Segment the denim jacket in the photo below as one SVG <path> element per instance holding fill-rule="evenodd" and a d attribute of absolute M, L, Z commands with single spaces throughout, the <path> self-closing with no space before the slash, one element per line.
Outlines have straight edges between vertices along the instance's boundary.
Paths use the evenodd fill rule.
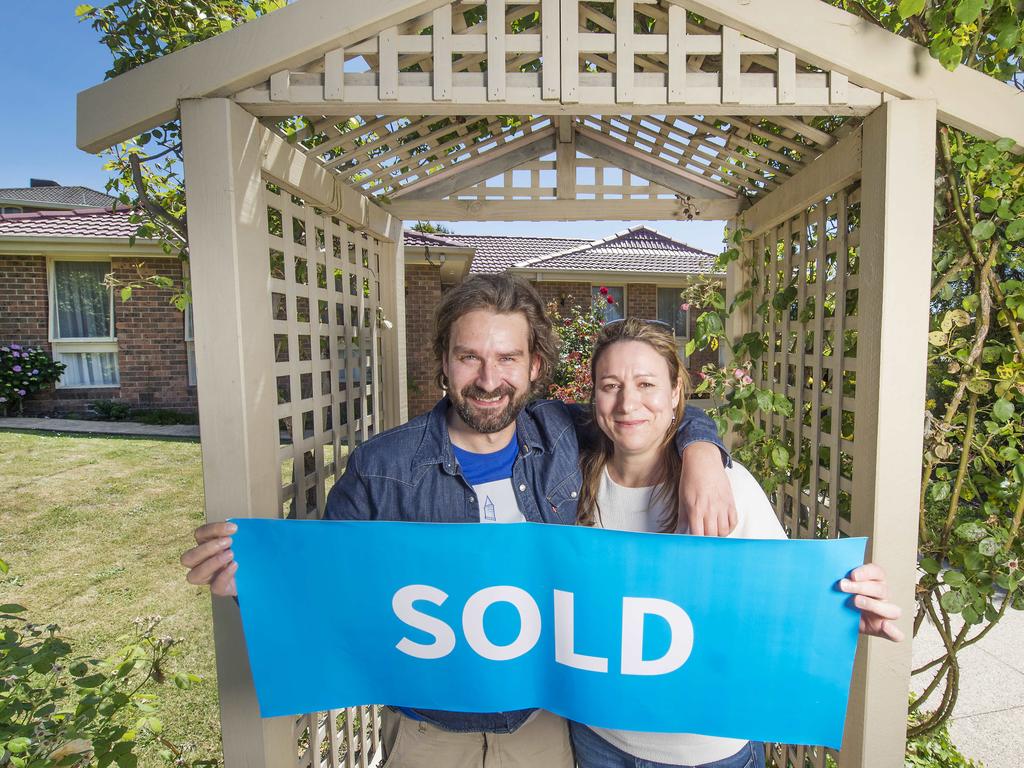
<path fill-rule="evenodd" d="M 461 523 L 480 521 L 474 489 L 462 474 L 455 457 L 445 420 L 450 403 L 446 396 L 428 413 L 372 438 L 351 452 L 345 473 L 332 488 L 328 496 L 324 518 L 332 520 L 376 520 Z M 579 461 L 579 440 L 587 440 L 586 409 L 552 400 L 538 400 L 525 407 L 516 419 L 516 436 L 520 449 L 512 470 L 512 482 L 521 511 L 527 521 L 572 525 L 576 522 L 577 501 L 582 482 Z M 451 731 L 507 733 L 523 725 L 533 709 L 496 713 L 463 713 L 417 709 L 416 714 L 428 722 Z M 721 449 L 725 463 L 730 462 L 712 421 L 699 409 L 688 405 L 676 439 L 680 452 L 693 441 L 711 441 Z"/>

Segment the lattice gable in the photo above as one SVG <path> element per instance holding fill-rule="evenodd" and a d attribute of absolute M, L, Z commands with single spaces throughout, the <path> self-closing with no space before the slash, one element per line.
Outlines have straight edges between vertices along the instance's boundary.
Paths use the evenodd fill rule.
<path fill-rule="evenodd" d="M 702 203 L 689 204 L 688 199 L 741 201 L 774 188 L 835 142 L 831 134 L 797 118 L 737 118 L 659 115 L 487 117 L 437 116 L 414 118 L 375 115 L 312 120 L 295 136 L 303 147 L 348 183 L 386 202 L 437 200 L 668 200 L 683 199 L 678 212 L 683 216 L 702 216 Z"/>
<path fill-rule="evenodd" d="M 267 82 L 236 95 L 239 102 L 258 113 L 268 113 L 276 102 L 300 105 L 350 105 L 366 112 L 371 106 L 383 112 L 389 103 L 432 105 L 431 111 L 492 111 L 486 105 L 509 104 L 519 108 L 556 104 L 571 110 L 573 104 L 699 107 L 706 113 L 723 113 L 740 108 L 771 108 L 793 114 L 863 114 L 882 103 L 881 93 L 852 82 L 842 73 L 821 70 L 802 61 L 789 49 L 765 44 L 734 29 L 687 12 L 681 0 L 616 0 L 604 3 L 575 0 L 460 0 L 386 29 L 346 48 L 338 48 L 297 67 L 276 73 Z"/>

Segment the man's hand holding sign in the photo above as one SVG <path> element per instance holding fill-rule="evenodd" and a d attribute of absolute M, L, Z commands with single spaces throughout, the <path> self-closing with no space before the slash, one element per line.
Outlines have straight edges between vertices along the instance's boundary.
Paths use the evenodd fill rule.
<path fill-rule="evenodd" d="M 544 391 L 557 355 L 557 341 L 537 293 L 524 281 L 504 276 L 475 276 L 446 294 L 438 309 L 434 345 L 439 383 L 447 394 L 433 411 L 356 448 L 328 498 L 324 522 L 245 520 L 201 526 L 195 546 L 181 557 L 191 583 L 208 584 L 216 595 L 239 595 L 253 670 L 265 716 L 380 701 L 396 705 L 383 711 L 383 742 L 389 768 L 455 764 L 607 768 L 644 760 L 655 766 L 714 764 L 718 768 L 764 764 L 759 739 L 836 745 L 841 734 L 857 630 L 898 641 L 900 609 L 888 601 L 881 568 L 862 564 L 864 541 L 751 541 L 786 538 L 763 492 L 745 469 L 730 463 L 708 417 L 684 404 L 686 377 L 673 340 L 655 320 L 608 323 L 597 340 L 591 370 L 593 397 L 589 408 L 531 399 Z M 272 650 L 283 643 L 310 648 L 303 631 L 315 615 L 323 637 L 313 651 L 282 657 Z M 338 520 L 470 523 L 525 522 L 562 525 L 454 526 L 331 523 Z M 650 536 L 649 532 L 710 534 L 730 537 Z M 572 751 L 565 721 L 535 706 L 571 716 Z M 810 644 L 828 654 L 800 654 Z M 793 705 L 808 704 L 806 719 Z"/>

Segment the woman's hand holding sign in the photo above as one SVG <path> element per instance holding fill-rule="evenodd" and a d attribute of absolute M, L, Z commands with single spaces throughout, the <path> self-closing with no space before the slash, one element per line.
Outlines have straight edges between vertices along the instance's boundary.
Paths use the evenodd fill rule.
<path fill-rule="evenodd" d="M 186 579 L 190 584 L 201 585 L 208 584 L 215 595 L 234 597 L 238 595 L 234 576 L 238 568 L 231 546 L 231 535 L 237 531 L 237 525 L 227 522 L 205 524 L 197 528 L 194 535 L 197 545 L 183 553 L 180 559 L 181 564 L 189 569 Z"/>
<path fill-rule="evenodd" d="M 880 565 L 868 563 L 853 570 L 848 576 L 839 582 L 839 590 L 855 596 L 852 604 L 861 611 L 860 633 L 883 638 L 900 643 L 904 638 L 904 633 L 896 626 L 895 621 L 901 617 L 901 610 L 898 605 L 888 602 L 888 588 L 884 571 Z"/>

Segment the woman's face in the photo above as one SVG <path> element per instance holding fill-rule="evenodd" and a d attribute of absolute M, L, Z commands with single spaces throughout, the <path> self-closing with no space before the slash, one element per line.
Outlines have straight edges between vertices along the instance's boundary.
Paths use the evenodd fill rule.
<path fill-rule="evenodd" d="M 616 452 L 631 455 L 657 457 L 666 432 L 672 425 L 672 420 L 681 395 L 680 386 L 671 384 L 668 362 L 653 348 L 644 342 L 628 340 L 617 342 L 606 348 L 596 364 L 594 387 L 594 404 L 598 426 L 614 443 Z"/>

